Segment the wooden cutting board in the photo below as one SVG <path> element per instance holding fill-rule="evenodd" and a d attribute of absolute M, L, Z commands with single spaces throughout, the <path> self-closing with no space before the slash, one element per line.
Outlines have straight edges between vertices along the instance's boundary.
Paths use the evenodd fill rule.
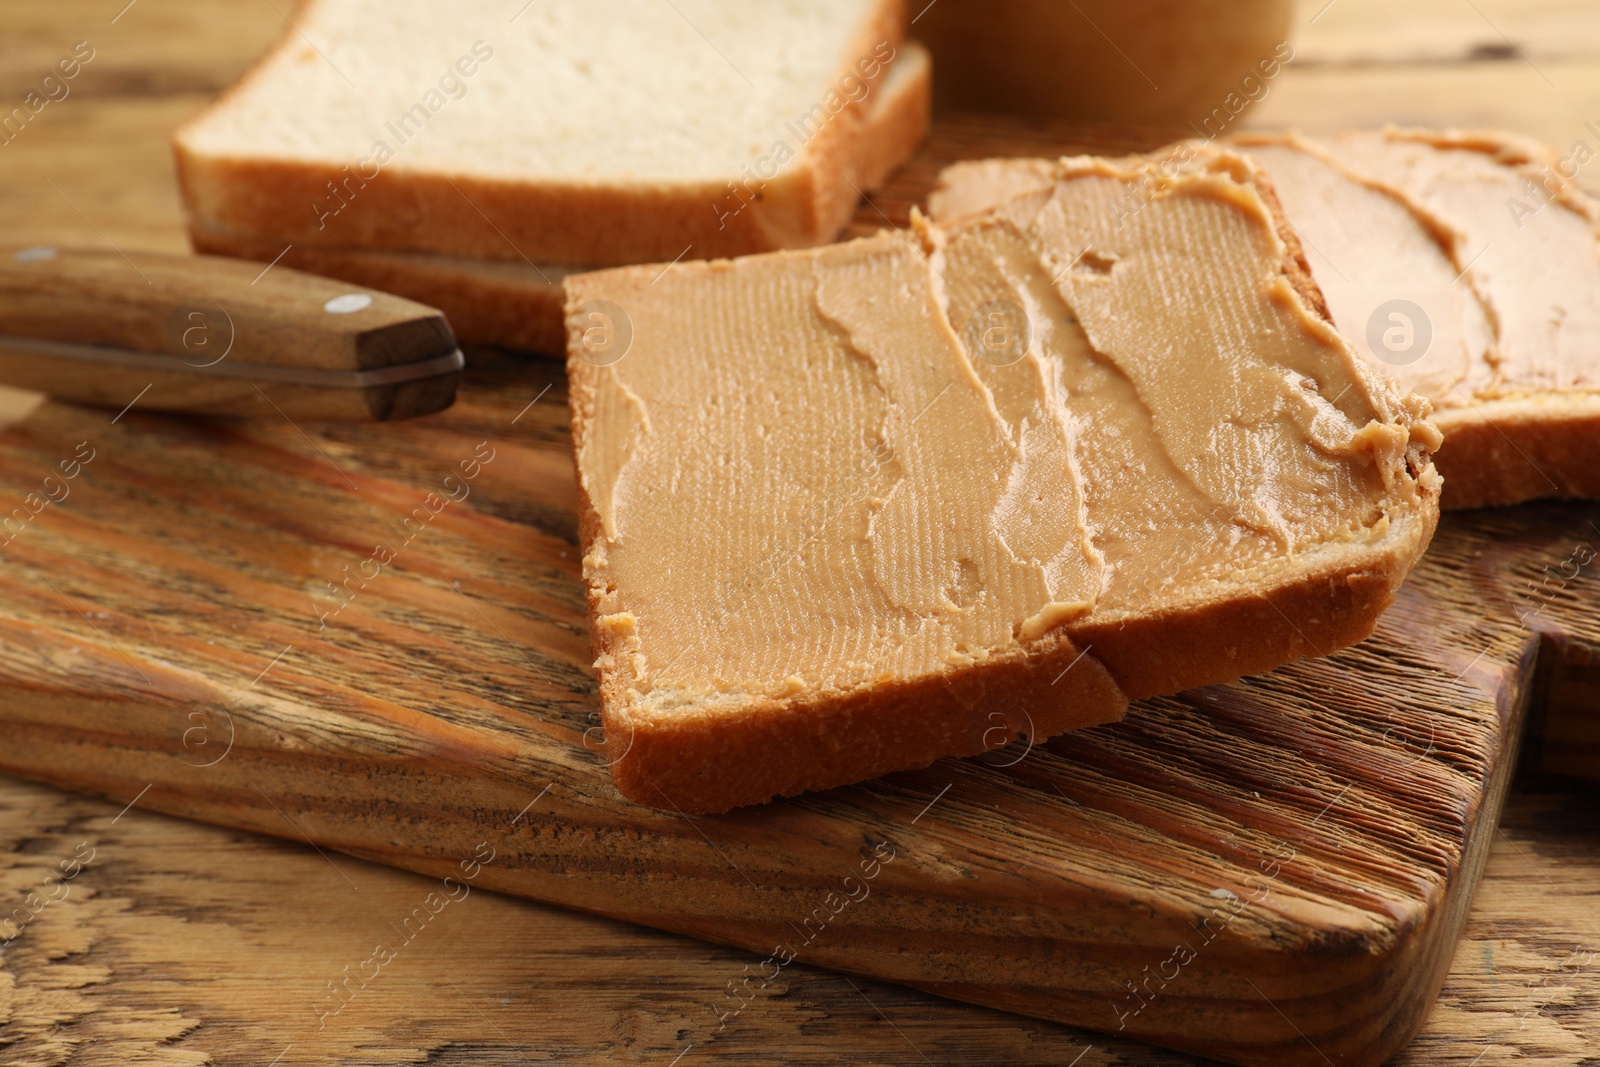
<path fill-rule="evenodd" d="M 743 947 L 753 953 L 687 1040 L 707 1042 L 794 959 L 1247 1064 L 1378 1064 L 1410 1039 L 1442 983 L 1511 773 L 1518 730 L 1534 691 L 1547 691 L 1545 731 L 1572 764 L 1592 717 L 1600 623 L 1593 609 L 1600 506 L 1550 505 L 1452 516 L 1372 641 L 1231 685 L 1138 704 L 1123 723 L 725 816 L 694 818 L 639 808 L 616 795 L 605 767 L 627 744 L 599 733 L 580 581 L 562 372 L 552 362 L 481 351 L 455 409 L 405 426 L 322 427 L 205 421 L 44 405 L 0 436 L 0 501 L 15 520 L 0 536 L 0 770 L 159 810 L 281 836 L 415 870 Z M 1151 139 L 1110 131 L 1088 138 L 982 120 L 945 122 L 927 151 L 859 216 L 859 227 L 902 221 L 944 161 L 972 155 L 1150 147 Z M 337 1012 L 348 993 L 327 989 L 322 1010 Z M 75 460 L 76 477 L 44 479 Z"/>

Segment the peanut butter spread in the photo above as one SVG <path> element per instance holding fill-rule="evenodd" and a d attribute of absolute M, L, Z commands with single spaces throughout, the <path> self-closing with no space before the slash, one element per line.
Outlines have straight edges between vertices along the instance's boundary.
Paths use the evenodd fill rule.
<path fill-rule="evenodd" d="M 1499 397 L 1551 390 L 1600 390 L 1600 253 L 1594 207 L 1557 169 L 1554 158 L 1541 147 L 1504 136 L 1393 131 L 1342 134 L 1326 140 L 1327 149 L 1348 171 L 1399 192 L 1420 216 L 1431 218 L 1447 236 L 1454 266 L 1483 303 L 1496 334 L 1488 382 L 1469 375 L 1474 397 Z"/>
<path fill-rule="evenodd" d="M 656 710 L 749 698 L 838 692 L 968 667 L 1085 620 L 1185 609 L 1209 598 L 1243 595 L 1321 552 L 1379 541 L 1398 512 L 1416 508 L 1430 471 L 1422 453 L 1438 441 L 1419 401 L 1401 401 L 1309 305 L 1275 221 L 1238 157 L 1219 152 L 1188 173 L 1155 177 L 1141 164 L 1072 159 L 1052 166 L 1052 184 L 980 218 L 801 252 L 584 275 L 567 280 L 574 417 L 580 483 L 593 515 L 584 563 L 604 649 L 599 667 Z M 632 339 L 624 357 L 599 365 L 582 340 L 596 310 L 626 320 Z M 1139 210 L 1124 219 L 1106 208 L 1136 186 L 1149 191 Z"/>
<path fill-rule="evenodd" d="M 1494 331 L 1481 300 L 1463 277 L 1453 254 L 1454 232 L 1421 213 L 1397 190 L 1358 177 L 1327 152 L 1295 135 L 1241 138 L 1237 144 L 1268 170 L 1274 189 L 1303 246 L 1335 325 L 1373 365 L 1394 375 L 1404 387 L 1427 397 L 1439 409 L 1462 406 L 1494 380 Z"/>
<path fill-rule="evenodd" d="M 940 184 L 928 197 L 929 214 L 936 221 L 942 223 L 958 220 L 987 211 L 1020 193 L 1039 191 L 1053 184 L 1057 162 L 1048 159 L 1019 157 L 961 161 L 944 168 L 940 174 Z M 1116 211 L 1128 205 L 1109 205 Z"/>
<path fill-rule="evenodd" d="M 1374 367 L 1431 401 L 1449 426 L 1478 401 L 1566 391 L 1600 391 L 1600 232 L 1595 204 L 1564 176 L 1549 151 L 1508 136 L 1394 131 L 1341 134 L 1321 141 L 1292 135 L 1242 135 L 1233 143 L 1262 166 L 1310 265 L 1334 324 Z M 967 218 L 1051 182 L 1052 162 L 1034 159 L 963 162 L 948 168 L 929 205 L 937 220 Z M 1156 162 L 1171 172 L 1212 151 L 1195 143 L 1180 144 Z"/>

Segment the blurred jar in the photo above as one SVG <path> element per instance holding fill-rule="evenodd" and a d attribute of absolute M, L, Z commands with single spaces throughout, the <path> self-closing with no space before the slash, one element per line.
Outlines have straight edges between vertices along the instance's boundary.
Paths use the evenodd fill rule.
<path fill-rule="evenodd" d="M 1230 118 L 1270 90 L 1270 83 L 1293 53 L 1288 41 L 1294 0 L 937 0 L 917 18 L 910 33 L 926 42 L 934 56 L 935 107 L 946 111 L 966 108 L 1173 128 L 1220 122 L 1219 109 Z M 912 0 L 913 15 L 923 0 Z"/>

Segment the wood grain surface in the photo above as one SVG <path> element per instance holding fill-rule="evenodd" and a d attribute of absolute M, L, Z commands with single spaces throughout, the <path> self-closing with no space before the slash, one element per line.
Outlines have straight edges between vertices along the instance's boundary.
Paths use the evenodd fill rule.
<path fill-rule="evenodd" d="M 23 500 L 64 443 L 97 448 L 71 498 L 42 509 L 0 553 L 7 766 L 115 795 L 112 808 L 14 784 L 3 795 L 24 811 L 7 869 L 14 900 L 76 855 L 72 831 L 139 801 L 118 826 L 151 825 L 150 861 L 88 934 L 51 904 L 4 949 L 0 1049 L 49 1047 L 18 1062 L 123 1062 L 133 1039 L 173 1062 L 348 1062 L 621 1059 L 668 1062 L 680 1053 L 817 1060 L 1072 1062 L 1176 1062 L 1175 1057 L 803 967 L 861 968 L 952 994 L 1113 1026 L 1139 1005 L 1125 1031 L 1269 1062 L 1355 1062 L 1414 1023 L 1449 959 L 1475 862 L 1497 841 L 1504 878 L 1488 976 L 1450 987 L 1413 1059 L 1461 1064 L 1522 1055 L 1578 1064 L 1594 1045 L 1592 817 L 1592 796 L 1539 793 L 1522 829 L 1497 836 L 1483 814 L 1510 772 L 1504 729 L 1534 688 L 1570 694 L 1549 706 L 1585 707 L 1586 675 L 1532 667 L 1591 656 L 1596 643 L 1588 569 L 1550 589 L 1595 511 L 1560 506 L 1454 519 L 1377 646 L 1138 710 L 1128 724 L 1049 746 L 1006 768 L 956 762 L 754 815 L 691 821 L 624 808 L 603 788 L 606 751 L 592 733 L 559 387 L 549 366 L 480 352 L 464 405 L 398 436 L 371 428 L 241 427 L 40 407 L 0 441 L 0 491 Z M 151 248 L 180 245 L 163 138 L 242 48 L 213 5 L 145 0 L 115 24 L 113 5 L 71 5 L 28 16 L 69 44 L 91 13 L 109 42 L 167 57 L 179 94 L 68 100 L 0 158 L 18 190 L 4 216 L 16 244 L 93 233 Z M 423 953 L 426 920 L 404 920 L 431 893 L 456 894 L 480 841 L 495 851 L 472 881 L 474 904 L 493 909 L 477 939 Z M 326 588 L 360 567 L 448 474 L 471 495 L 441 506 L 323 630 Z M 1066 146 L 1063 132 L 982 122 L 946 125 L 923 169 L 955 153 Z M 427 869 L 430 880 L 142 813 L 176 809 Z M 775 979 L 743 981 L 805 918 L 870 869 L 870 895 L 844 906 Z M 753 956 L 477 893 L 497 885 L 755 948 Z M 702 991 L 678 971 L 698 958 L 734 963 L 693 1019 Z M 342 997 L 325 986 L 371 969 L 386 927 L 406 952 Z M 1169 980 L 1175 940 L 1203 920 L 1219 932 Z M 897 215 L 918 180 L 910 176 L 861 216 Z M 342 886 L 340 905 L 311 893 L 311 864 Z M 518 1002 L 528 963 L 559 973 Z M 1085 147 L 1143 146 L 1113 130 L 1078 142 Z M 462 481 L 483 441 L 496 457 Z M 1112 1008 L 1106 988 L 1145 983 Z M 1102 999 L 1062 996 L 1078 980 Z M 802 973 L 821 991 L 791 993 Z"/>
<path fill-rule="evenodd" d="M 727 1016 L 793 958 L 1247 1063 L 1377 1063 L 1407 1042 L 1442 982 L 1512 766 L 1511 746 L 1548 631 L 1576 650 L 1600 647 L 1600 621 L 1583 608 L 1588 570 L 1532 603 L 1520 578 L 1571 557 L 1600 510 L 1575 504 L 1452 516 L 1371 643 L 1242 682 L 1139 705 L 1123 724 L 1072 734 L 1029 752 L 1004 752 L 720 817 L 694 819 L 631 806 L 612 790 L 606 762 L 626 757 L 626 738 L 599 739 L 578 573 L 565 404 L 557 366 L 483 352 L 452 411 L 400 427 L 209 422 L 45 404 L 0 436 L 0 494 L 25 501 L 40 473 L 67 456 L 83 464 L 69 496 L 17 525 L 0 556 L 0 675 L 10 687 L 0 768 L 42 780 L 456 879 L 480 845 L 494 853 L 473 884 L 745 947 L 756 954 L 751 983 L 723 991 Z M 940 141 L 994 148 L 991 125 L 960 124 Z M 685 1040 L 710 1041 L 714 1019 Z"/>
<path fill-rule="evenodd" d="M 1131 1041 L 996 1012 L 795 962 L 709 1042 L 724 988 L 756 963 L 749 953 L 478 891 L 443 908 L 337 1015 L 324 1018 L 327 984 L 367 961 L 377 940 L 399 940 L 389 928 L 441 887 L 437 881 L 280 841 L 197 824 L 13 781 L 0 782 L 0 886 L 10 899 L 62 875 L 60 861 L 93 856 L 22 935 L 0 949 L 0 1063 L 35 1065 L 303 1065 L 674 1064 L 800 1064 L 1181 1067 L 1196 1061 Z M 1395 1067 L 1591 1063 L 1600 1041 L 1600 956 L 1594 905 L 1600 890 L 1600 814 L 1593 794 L 1533 781 L 1512 797 L 1441 1000 Z"/>

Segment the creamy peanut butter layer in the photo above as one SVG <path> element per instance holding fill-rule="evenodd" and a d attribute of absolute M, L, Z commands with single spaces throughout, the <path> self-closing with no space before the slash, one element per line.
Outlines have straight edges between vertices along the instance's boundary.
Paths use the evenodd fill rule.
<path fill-rule="evenodd" d="M 1478 507 L 1544 497 L 1600 497 L 1600 207 L 1571 181 L 1571 164 L 1538 143 L 1509 134 L 1387 130 L 1313 139 L 1291 134 L 1237 136 L 1228 142 L 1259 168 L 1248 176 L 1282 206 L 1287 242 L 1299 247 L 1334 324 L 1375 369 L 1431 402 L 1446 443 L 1440 458 L 1447 507 Z M 949 224 L 1049 186 L 1058 163 L 1039 158 L 961 162 L 946 169 L 928 204 L 936 219 Z M 1192 168 L 1216 149 L 1199 142 L 1181 142 L 1149 157 L 1152 167 L 1169 176 Z M 1148 184 L 1111 206 L 1119 221 L 1135 216 L 1148 194 Z"/>
<path fill-rule="evenodd" d="M 1392 130 L 1343 134 L 1324 140 L 1328 150 L 1348 171 L 1393 189 L 1447 235 L 1454 263 L 1485 306 L 1496 329 L 1492 380 L 1471 390 L 1474 397 L 1494 397 L 1552 390 L 1600 390 L 1600 243 L 1593 204 L 1556 170 L 1553 156 L 1539 145 L 1506 136 Z"/>
<path fill-rule="evenodd" d="M 1335 324 L 1376 367 L 1445 410 L 1484 400 L 1560 390 L 1600 391 L 1600 237 L 1595 204 L 1560 174 L 1546 150 L 1508 135 L 1475 135 L 1392 130 L 1341 134 L 1324 140 L 1288 135 L 1250 135 L 1235 139 L 1239 148 L 1262 165 L 1310 264 Z M 984 211 L 1050 181 L 1050 161 L 1021 159 L 966 162 L 949 168 L 930 205 L 936 219 L 956 219 Z M 1208 149 L 1187 143 L 1158 155 L 1169 168 L 1185 166 Z"/>
<path fill-rule="evenodd" d="M 904 236 L 885 235 L 811 253 L 677 266 L 652 284 L 648 276 L 599 275 L 572 289 L 575 301 L 602 293 L 631 319 L 634 351 L 617 363 L 591 371 L 594 416 L 578 448 L 579 475 L 603 526 L 584 563 L 609 588 L 597 625 L 638 630 L 641 685 L 683 699 L 706 693 L 785 695 L 804 689 L 846 689 L 962 665 L 1093 607 L 1104 567 L 1088 538 L 1066 423 L 1041 367 L 1019 369 L 1004 398 L 985 388 L 945 319 L 926 253 Z"/>
<path fill-rule="evenodd" d="M 1139 610 L 1217 583 L 1250 584 L 1317 543 L 1382 536 L 1390 508 L 1415 504 L 1402 461 L 1419 411 L 1400 406 L 1294 287 L 1274 221 L 1237 157 L 1217 154 L 1172 178 L 1139 163 L 1070 159 L 1050 168 L 1048 188 L 1006 201 L 996 212 L 950 226 L 943 269 L 952 321 L 961 323 L 984 301 L 1009 300 L 1026 309 L 1038 335 L 1029 357 L 1048 365 L 1076 438 L 1092 536 L 1107 562 L 1107 586 L 1099 610 Z M 1132 185 L 1150 200 L 1131 214 L 1108 210 Z M 978 360 L 981 375 L 998 390 L 1012 370 Z"/>
<path fill-rule="evenodd" d="M 1217 151 L 1177 176 L 1138 163 L 1079 160 L 1052 165 L 1049 185 L 978 218 L 803 252 L 576 276 L 567 281 L 576 462 L 587 510 L 585 561 L 608 727 L 645 725 L 650 744 L 700 752 L 684 738 L 757 705 L 795 735 L 865 693 L 893 726 L 891 742 L 857 716 L 827 738 L 826 753 L 861 745 L 883 753 L 850 765 L 883 771 L 974 748 L 920 749 L 895 692 L 949 693 L 965 705 L 1002 691 L 1048 698 L 1050 686 L 986 689 L 987 670 L 1023 671 L 1032 656 L 1108 679 L 1078 723 L 1114 717 L 1126 692 L 1171 691 L 1230 673 L 1209 657 L 1261 665 L 1255 634 L 1186 629 L 1200 614 L 1293 588 L 1295 619 L 1278 612 L 1270 629 L 1320 628 L 1351 605 L 1304 606 L 1339 596 L 1341 559 L 1382 599 L 1422 548 L 1436 513 L 1437 482 L 1426 454 L 1438 440 L 1420 400 L 1399 397 L 1323 319 L 1318 298 L 1241 157 Z M 1150 617 L 1172 624 L 1190 659 L 1110 634 Z M 1135 188 L 1143 206 L 1129 219 L 1107 208 Z M 1360 622 L 1334 631 L 1347 643 L 1378 609 L 1369 596 Z M 838 784 L 825 767 L 789 785 Z M 1091 642 L 1117 646 L 1107 675 Z M 631 337 L 619 359 L 616 329 Z"/>
<path fill-rule="evenodd" d="M 1437 409 L 1461 407 L 1496 381 L 1497 350 L 1490 315 L 1456 259 L 1457 231 L 1426 213 L 1396 188 L 1356 174 L 1336 155 L 1306 139 L 1290 134 L 1241 138 L 1238 145 L 1269 171 L 1274 189 L 1303 246 L 1335 325 L 1373 365 L 1396 376 L 1404 386 L 1430 399 Z"/>

